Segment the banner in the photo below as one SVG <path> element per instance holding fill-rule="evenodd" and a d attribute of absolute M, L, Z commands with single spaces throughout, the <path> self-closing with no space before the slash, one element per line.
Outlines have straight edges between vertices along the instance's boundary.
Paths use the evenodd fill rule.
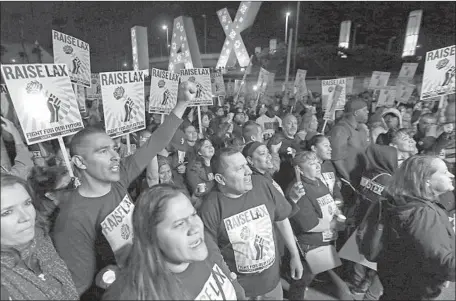
<path fill-rule="evenodd" d="M 230 79 L 226 84 L 226 91 L 228 96 L 233 96 L 235 92 L 234 93 L 235 89 L 235 83 Z"/>
<path fill-rule="evenodd" d="M 396 95 L 396 86 L 388 86 L 381 89 L 378 98 L 377 107 L 394 107 L 395 103 Z"/>
<path fill-rule="evenodd" d="M 210 73 L 210 68 L 195 68 L 193 69 L 184 69 L 180 70 L 181 80 L 182 82 L 187 81 L 195 83 L 197 90 L 195 100 L 189 103 L 189 106 L 207 106 L 213 105 L 212 92 L 211 78 Z"/>
<path fill-rule="evenodd" d="M 76 89 L 76 97 L 78 104 L 79 109 L 81 113 L 86 113 L 86 105 L 85 88 L 82 86 L 78 86 L 77 84 Z"/>
<path fill-rule="evenodd" d="M 398 77 L 400 79 L 410 81 L 408 82 L 412 81 L 417 69 L 418 65 L 418 63 L 403 63 L 399 74 Z"/>
<path fill-rule="evenodd" d="M 353 87 L 354 77 L 347 77 L 346 80 L 346 94 L 350 95 L 351 94 L 353 93 Z"/>
<path fill-rule="evenodd" d="M 338 99 L 335 108 L 335 110 L 343 110 L 345 106 L 346 100 L 346 78 L 338 78 L 340 79 L 322 80 L 321 85 L 322 83 L 322 106 L 323 110 L 327 110 L 328 103 L 332 98 L 335 91 L 336 86 L 338 85 L 342 87 L 339 98 Z"/>
<path fill-rule="evenodd" d="M 121 71 L 117 72 L 110 72 L 100 73 L 100 79 L 105 127 L 106 132 L 110 137 L 114 138 L 140 130 L 145 129 L 145 112 L 144 83 L 145 75 L 143 71 Z"/>
<path fill-rule="evenodd" d="M 52 29 L 54 64 L 66 64 L 69 70 L 71 82 L 86 87 L 91 87 L 90 49 L 89 44 L 81 40 L 57 31 L 53 30 Z"/>
<path fill-rule="evenodd" d="M 25 64 L 21 65 L 1 65 L 1 72 L 8 88 L 14 107 L 22 128 L 27 144 L 33 144 L 53 139 L 60 136 L 67 136 L 75 133 L 83 128 L 82 119 L 79 110 L 77 100 L 70 81 L 70 73 L 66 64 Z"/>
<path fill-rule="evenodd" d="M 383 87 L 387 86 L 388 81 L 390 76 L 390 72 L 387 72 L 373 71 L 370 82 L 368 88 L 372 90 L 380 89 Z"/>
<path fill-rule="evenodd" d="M 451 94 L 455 93 L 455 45 L 447 47 L 427 52 L 421 90 L 421 100 L 428 100 L 434 97 Z"/>
<path fill-rule="evenodd" d="M 140 70 L 144 70 L 145 74 L 148 75 L 149 67 L 148 39 L 147 36 L 147 27 L 137 26 L 131 28 L 132 53 L 133 63 L 133 70 L 137 71 Z"/>
<path fill-rule="evenodd" d="M 101 87 L 99 79 L 99 73 L 92 73 L 91 76 L 91 87 L 89 88 L 87 88 L 87 99 L 92 100 L 97 99 L 101 99 Z"/>
<path fill-rule="evenodd" d="M 415 88 L 415 85 L 405 82 L 398 80 L 396 87 L 396 101 L 400 103 L 408 103 L 409 100 Z"/>
<path fill-rule="evenodd" d="M 151 73 L 150 97 L 148 113 L 169 114 L 177 104 L 178 87 L 180 78 L 180 75 L 167 71 L 152 68 Z"/>
<path fill-rule="evenodd" d="M 217 71 L 211 71 L 211 78 L 212 94 L 217 97 L 221 95 L 226 95 L 225 86 L 223 76 L 221 72 Z"/>

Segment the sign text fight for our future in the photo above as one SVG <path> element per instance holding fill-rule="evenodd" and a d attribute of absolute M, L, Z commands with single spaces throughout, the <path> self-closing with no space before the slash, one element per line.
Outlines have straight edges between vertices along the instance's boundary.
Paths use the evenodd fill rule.
<path fill-rule="evenodd" d="M 27 79 L 56 77 L 69 76 L 67 69 L 60 65 L 15 65 L 13 66 L 3 66 L 4 75 L 6 80 Z"/>

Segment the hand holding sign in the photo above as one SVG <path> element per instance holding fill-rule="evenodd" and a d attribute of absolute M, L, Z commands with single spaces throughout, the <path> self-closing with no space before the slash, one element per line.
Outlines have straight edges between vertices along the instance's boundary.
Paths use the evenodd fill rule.
<path fill-rule="evenodd" d="M 197 91 L 197 87 L 195 83 L 186 81 L 187 82 L 183 82 L 179 85 L 178 94 L 178 103 L 188 103 L 195 99 Z"/>

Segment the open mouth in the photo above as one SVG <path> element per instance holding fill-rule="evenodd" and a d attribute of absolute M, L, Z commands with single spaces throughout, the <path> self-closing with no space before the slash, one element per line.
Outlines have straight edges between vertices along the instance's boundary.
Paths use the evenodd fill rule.
<path fill-rule="evenodd" d="M 199 247 L 203 242 L 203 239 L 201 238 L 196 241 L 190 244 L 190 248 L 194 249 L 195 248 Z"/>
<path fill-rule="evenodd" d="M 247 183 L 251 183 L 251 176 L 250 176 L 246 178 L 245 181 Z"/>
<path fill-rule="evenodd" d="M 119 165 L 114 165 L 116 166 L 112 166 L 111 169 L 113 172 L 118 172 L 120 167 Z"/>

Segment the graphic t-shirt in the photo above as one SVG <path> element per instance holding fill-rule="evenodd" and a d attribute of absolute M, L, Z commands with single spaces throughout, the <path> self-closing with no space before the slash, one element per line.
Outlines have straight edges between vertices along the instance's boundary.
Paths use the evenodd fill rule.
<path fill-rule="evenodd" d="M 327 186 L 319 179 L 312 181 L 302 177 L 302 181 L 306 194 L 298 200 L 299 211 L 290 218 L 290 222 L 299 242 L 305 244 L 316 246 L 328 245 L 332 241 L 337 239 L 338 232 L 333 230 L 328 230 L 320 232 L 307 232 L 318 224 L 319 218 L 331 221 L 337 211 L 337 207 L 332 196 L 331 195 Z M 290 183 L 289 191 L 294 183 Z"/>
<path fill-rule="evenodd" d="M 256 119 L 256 123 L 260 125 L 262 129 L 264 134 L 274 135 L 277 130 L 281 127 L 282 127 L 282 120 L 277 116 L 270 118 L 265 114 Z"/>
<path fill-rule="evenodd" d="M 336 171 L 332 161 L 329 160 L 325 161 L 321 164 L 321 179 L 324 184 L 328 187 L 333 198 L 338 199 L 342 199 L 340 188 L 336 183 Z"/>
<path fill-rule="evenodd" d="M 282 194 L 268 181 L 262 177 L 252 176 L 253 189 L 238 198 L 230 198 L 217 191 L 211 192 L 203 203 L 200 214 L 208 232 L 215 237 L 222 254 L 230 269 L 238 275 L 238 281 L 245 290 L 248 297 L 263 295 L 276 287 L 280 278 L 279 273 L 279 264 L 277 245 L 277 239 L 273 224 L 274 222 L 283 220 L 288 217 L 291 211 L 291 207 Z"/>
<path fill-rule="evenodd" d="M 184 292 L 189 296 L 191 300 L 236 300 L 245 298 L 245 294 L 243 289 L 237 281 L 230 276 L 230 271 L 223 259 L 218 248 L 207 234 L 205 239 L 209 254 L 207 258 L 203 261 L 195 262 L 191 263 L 184 272 L 177 274 L 173 274 L 181 285 Z M 103 300 L 138 300 L 138 296 L 124 285 L 125 279 L 120 279 L 112 284 L 103 296 Z"/>
<path fill-rule="evenodd" d="M 93 283 L 96 273 L 109 264 L 122 265 L 129 253 L 133 235 L 132 222 L 132 216 L 134 208 L 133 202 L 127 191 L 128 187 L 141 173 L 156 154 L 168 144 L 181 122 L 173 113 L 163 123 L 152 135 L 147 143 L 133 154 L 120 162 L 120 181 L 112 183 L 110 192 L 100 197 L 90 198 L 81 196 L 78 190 L 66 192 L 56 197 L 60 200 L 60 212 L 55 223 L 53 236 L 56 249 L 69 268 L 79 294 L 82 295 Z"/>

